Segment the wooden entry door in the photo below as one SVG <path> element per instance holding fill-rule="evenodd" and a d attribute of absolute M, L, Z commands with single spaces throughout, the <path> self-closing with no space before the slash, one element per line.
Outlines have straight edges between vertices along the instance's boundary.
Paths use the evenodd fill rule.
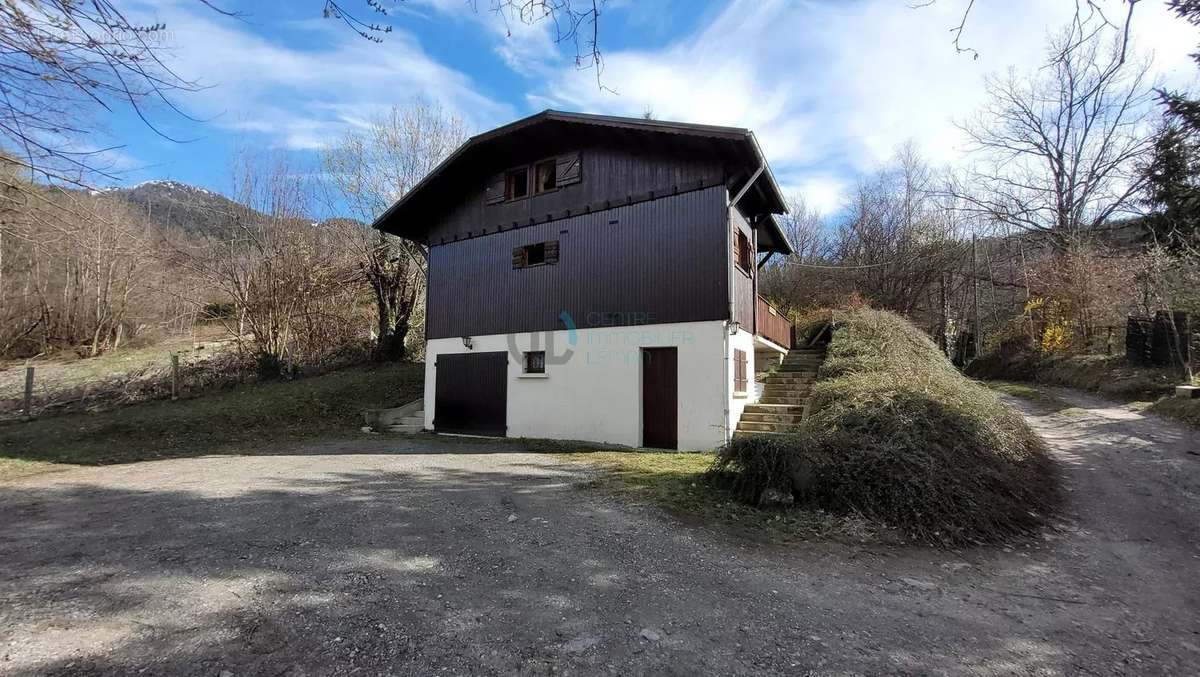
<path fill-rule="evenodd" d="M 439 355 L 436 360 L 434 426 L 435 431 L 493 436 L 506 436 L 507 352 L 473 352 L 469 353 Z"/>
<path fill-rule="evenodd" d="M 642 348 L 642 421 L 643 427 L 642 444 L 646 447 L 670 449 L 678 449 L 678 385 L 677 348 Z"/>

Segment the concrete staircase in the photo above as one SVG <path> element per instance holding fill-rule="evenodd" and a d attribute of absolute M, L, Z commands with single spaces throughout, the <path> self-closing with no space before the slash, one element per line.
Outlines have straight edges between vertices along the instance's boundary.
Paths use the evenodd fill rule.
<path fill-rule="evenodd" d="M 424 421 L 423 401 L 416 400 L 400 407 L 380 410 L 371 410 L 364 412 L 366 426 L 364 430 L 375 432 L 408 433 L 417 433 L 423 431 Z"/>
<path fill-rule="evenodd" d="M 818 370 L 825 358 L 824 346 L 815 348 L 794 349 L 786 355 L 777 370 L 767 376 L 763 381 L 764 387 L 758 403 L 746 405 L 734 435 L 779 434 L 786 432 L 804 418 L 806 404 Z"/>

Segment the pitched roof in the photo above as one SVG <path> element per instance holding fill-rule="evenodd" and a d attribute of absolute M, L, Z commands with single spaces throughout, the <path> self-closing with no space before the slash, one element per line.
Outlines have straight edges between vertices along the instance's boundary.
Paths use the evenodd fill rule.
<path fill-rule="evenodd" d="M 451 178 L 457 168 L 474 163 L 468 161 L 487 157 L 489 149 L 510 137 L 544 128 L 588 128 L 598 130 L 606 128 L 625 134 L 675 135 L 678 139 L 698 142 L 743 168 L 743 175 L 732 177 L 741 183 L 730 186 L 731 192 L 737 193 L 759 168 L 764 169 L 744 198 L 754 212 L 762 214 L 781 214 L 787 211 L 783 196 L 752 131 L 742 128 L 546 110 L 536 114 L 471 137 L 374 221 L 373 227 L 400 236 L 413 237 L 424 228 L 419 224 L 428 221 L 431 205 L 447 195 L 447 187 L 458 188 Z M 782 253 L 792 253 L 790 243 L 773 218 L 763 222 L 768 232 L 765 241 L 770 248 Z"/>

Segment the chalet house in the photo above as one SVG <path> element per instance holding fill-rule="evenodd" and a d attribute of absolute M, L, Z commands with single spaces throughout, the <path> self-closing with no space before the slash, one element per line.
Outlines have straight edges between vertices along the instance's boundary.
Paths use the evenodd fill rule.
<path fill-rule="evenodd" d="M 727 441 L 747 405 L 756 399 L 755 366 L 781 358 L 791 344 L 790 324 L 757 294 L 758 267 L 773 254 L 789 254 L 792 248 L 772 215 L 785 212 L 784 201 L 753 133 L 746 129 L 547 111 L 471 138 L 376 221 L 378 229 L 428 246 L 424 427 L 437 432 L 582 440 L 671 449 L 711 449 Z"/>

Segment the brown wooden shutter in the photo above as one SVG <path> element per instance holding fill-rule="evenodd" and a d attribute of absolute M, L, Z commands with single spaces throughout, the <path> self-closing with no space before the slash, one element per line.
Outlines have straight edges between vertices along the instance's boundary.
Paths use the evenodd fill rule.
<path fill-rule="evenodd" d="M 556 186 L 562 186 L 580 182 L 581 180 L 581 155 L 578 151 L 567 155 L 559 156 L 556 160 Z"/>
<path fill-rule="evenodd" d="M 527 253 L 525 247 L 517 247 L 513 249 L 512 258 L 512 267 L 515 269 L 527 267 Z"/>
<path fill-rule="evenodd" d="M 544 242 L 544 259 L 547 264 L 554 264 L 558 262 L 559 258 L 559 240 L 553 240 Z"/>
<path fill-rule="evenodd" d="M 748 387 L 747 368 L 748 364 L 746 351 L 734 349 L 734 391 L 740 393 L 746 393 Z"/>
<path fill-rule="evenodd" d="M 485 199 L 485 203 L 490 205 L 500 203 L 505 200 L 506 193 L 505 174 L 499 174 L 490 178 L 486 184 Z"/>

